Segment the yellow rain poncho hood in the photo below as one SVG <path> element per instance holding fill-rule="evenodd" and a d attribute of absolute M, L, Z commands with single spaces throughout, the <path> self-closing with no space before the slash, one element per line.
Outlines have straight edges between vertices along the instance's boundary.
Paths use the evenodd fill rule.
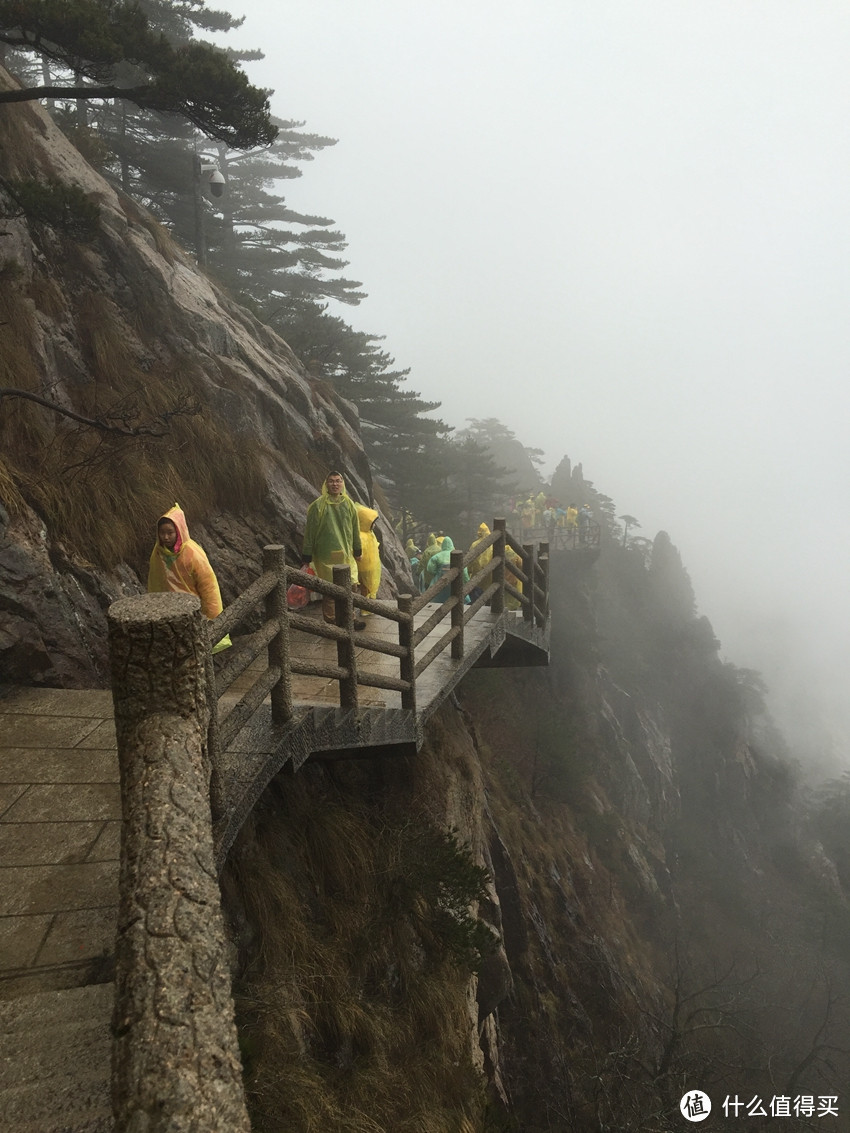
<path fill-rule="evenodd" d="M 311 557 L 317 575 L 326 581 L 333 581 L 333 565 L 350 565 L 352 585 L 358 582 L 358 567 L 355 561 L 361 554 L 361 537 L 357 511 L 344 486 L 340 494 L 334 499 L 327 490 L 327 477 L 322 486 L 321 496 L 310 504 L 307 513 L 303 546 L 303 555 Z"/>
<path fill-rule="evenodd" d="M 424 574 L 429 560 L 433 554 L 437 553 L 439 549 L 435 533 L 431 532 L 428 536 L 426 545 L 420 556 L 419 562 L 420 572 Z"/>
<path fill-rule="evenodd" d="M 510 566 L 516 566 L 522 569 L 522 557 L 509 546 L 505 548 L 505 582 L 513 586 L 521 595 L 523 591 L 523 584 L 511 570 Z M 508 610 L 515 610 L 521 608 L 521 602 L 512 595 L 506 593 L 505 600 L 505 608 Z"/>
<path fill-rule="evenodd" d="M 147 592 L 166 592 L 171 591 L 195 594 L 200 598 L 202 612 L 209 620 L 217 617 L 223 610 L 218 582 L 205 552 L 201 546 L 190 538 L 184 512 L 176 502 L 157 522 L 157 540 L 150 558 Z M 179 535 L 173 552 L 160 543 L 158 535 L 158 525 L 161 519 L 169 519 L 175 526 Z"/>
<path fill-rule="evenodd" d="M 355 504 L 359 524 L 362 552 L 358 567 L 361 590 L 365 590 L 365 596 L 372 598 L 376 597 L 380 583 L 381 573 L 380 547 L 372 526 L 378 518 L 379 512 L 362 504 Z"/>
<path fill-rule="evenodd" d="M 493 555 L 493 548 L 490 546 L 483 550 L 479 556 L 470 562 L 469 567 L 470 576 L 473 577 L 481 570 L 485 568 L 492 559 Z M 471 545 L 470 550 L 472 550 L 488 536 L 491 534 L 490 528 L 487 524 L 482 522 L 479 526 L 478 531 L 478 537 Z M 479 584 L 483 590 L 491 584 L 492 576 L 488 574 Z"/>

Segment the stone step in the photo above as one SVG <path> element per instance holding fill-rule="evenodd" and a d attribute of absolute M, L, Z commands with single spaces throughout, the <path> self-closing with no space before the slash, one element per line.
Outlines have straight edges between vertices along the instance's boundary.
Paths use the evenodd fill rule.
<path fill-rule="evenodd" d="M 102 984 L 57 991 L 43 992 L 0 1003 L 0 1129 L 24 1133 L 112 1133 L 110 1086 L 112 984 Z"/>

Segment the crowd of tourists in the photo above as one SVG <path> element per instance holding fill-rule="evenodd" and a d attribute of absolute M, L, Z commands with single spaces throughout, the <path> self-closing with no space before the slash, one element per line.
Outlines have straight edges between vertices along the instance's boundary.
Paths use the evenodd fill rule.
<path fill-rule="evenodd" d="M 413 576 L 420 593 L 424 593 L 433 587 L 435 583 L 451 569 L 451 554 L 456 548 L 451 537 L 443 533 L 429 532 L 424 548 L 420 549 L 412 538 L 408 538 L 405 548 Z M 464 582 L 468 583 L 482 572 L 492 560 L 493 548 L 491 544 L 484 547 L 463 571 Z M 509 568 L 521 565 L 521 557 L 508 545 L 505 550 L 506 563 L 505 582 L 522 594 L 522 583 Z M 466 597 L 467 604 L 473 602 L 492 584 L 492 574 L 483 576 Z M 485 543 L 491 534 L 489 526 L 483 522 L 478 526 L 477 537 L 469 546 L 470 551 Z M 439 603 L 446 601 L 450 593 L 447 586 L 433 595 L 432 601 Z M 506 609 L 517 609 L 521 604 L 518 598 L 507 594 L 505 601 Z"/>
<path fill-rule="evenodd" d="M 334 471 L 324 481 L 320 496 L 308 506 L 302 549 L 302 565 L 324 581 L 333 582 L 333 566 L 349 565 L 354 590 L 365 598 L 376 598 L 381 578 L 380 546 L 376 525 L 379 515 L 378 510 L 350 500 L 341 474 Z M 204 549 L 190 538 L 185 515 L 178 503 L 159 518 L 156 531 L 156 542 L 150 557 L 147 592 L 180 592 L 193 594 L 200 598 L 202 614 L 209 619 L 215 619 L 223 609 L 218 581 Z M 322 595 L 322 610 L 325 621 L 333 623 L 335 619 L 335 602 L 332 596 Z M 233 644 L 226 635 L 213 647 L 214 654 Z M 364 629 L 366 623 L 361 617 L 354 620 L 355 629 Z"/>
<path fill-rule="evenodd" d="M 571 502 L 566 505 L 556 498 L 541 491 L 535 495 L 531 493 L 512 497 L 507 504 L 507 515 L 511 528 L 518 531 L 523 539 L 528 538 L 533 531 L 544 529 L 551 540 L 556 532 L 564 531 L 570 539 L 577 536 L 580 544 L 586 541 L 593 516 L 589 505 Z"/>
<path fill-rule="evenodd" d="M 377 596 L 381 578 L 380 538 L 376 529 L 378 510 L 350 499 L 342 475 L 335 470 L 325 478 L 319 497 L 308 506 L 302 548 L 302 566 L 327 582 L 333 582 L 333 567 L 346 564 L 350 569 L 352 585 L 357 594 L 372 599 Z M 218 581 L 204 549 L 190 538 L 186 518 L 178 503 L 159 517 L 148 573 L 148 592 L 176 591 L 198 595 L 204 616 L 213 620 L 223 611 Z M 542 492 L 507 501 L 508 519 L 523 538 L 537 528 L 575 532 L 584 543 L 592 516 L 589 506 L 566 505 Z M 407 539 L 405 549 L 415 584 L 421 594 L 429 591 L 450 569 L 455 543 L 448 533 L 431 531 L 420 548 L 412 537 Z M 477 578 L 492 560 L 493 545 L 485 545 L 492 531 L 483 521 L 469 549 L 483 548 L 464 570 L 464 583 Z M 521 596 L 523 584 L 511 568 L 521 568 L 521 557 L 508 545 L 505 550 L 505 582 Z M 466 598 L 467 603 L 475 601 L 492 582 L 492 575 L 483 574 Z M 335 619 L 335 599 L 322 595 L 323 619 L 332 624 Z M 432 600 L 441 604 L 449 597 L 449 584 L 434 592 Z M 508 610 L 520 607 L 520 599 L 508 591 L 505 601 Z M 233 644 L 225 635 L 212 650 L 217 653 Z M 365 620 L 356 617 L 354 629 L 365 629 Z"/>

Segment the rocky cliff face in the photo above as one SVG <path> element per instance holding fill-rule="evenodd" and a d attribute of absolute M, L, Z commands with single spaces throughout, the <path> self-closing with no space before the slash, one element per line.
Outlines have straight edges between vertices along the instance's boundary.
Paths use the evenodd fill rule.
<path fill-rule="evenodd" d="M 272 787 L 234 852 L 227 893 L 243 955 L 238 982 L 251 1102 L 258 1128 L 305 1128 L 321 1112 L 329 1129 L 646 1131 L 679 1128 L 679 1102 L 687 1089 L 705 1089 L 720 1112 L 724 1098 L 826 1097 L 838 1093 L 849 1069 L 850 1017 L 838 998 L 850 987 L 848 900 L 832 859 L 802 822 L 803 801 L 791 762 L 699 619 L 684 606 L 672 618 L 649 609 L 650 572 L 613 544 L 591 570 L 577 568 L 566 554 L 553 564 L 553 655 L 550 669 L 474 671 L 462 684 L 457 701 L 443 708 L 416 760 L 308 767 Z M 441 897 L 427 885 L 434 859 L 421 853 L 408 873 L 400 845 L 420 846 L 431 828 L 452 829 L 491 879 L 475 909 L 497 940 L 473 971 L 434 928 Z M 791 1110 L 787 1128 L 807 1129 L 809 1118 Z"/>
<path fill-rule="evenodd" d="M 268 1130 L 523 1130 L 654 1130 L 678 1128 L 680 1094 L 699 1086 L 715 1099 L 836 1094 L 849 1076 L 850 1022 L 843 1001 L 850 986 L 850 854 L 839 809 L 828 846 L 802 818 L 796 773 L 741 674 L 720 661 L 710 626 L 693 615 L 690 587 L 668 539 L 654 564 L 611 544 L 589 572 L 565 557 L 553 567 L 553 663 L 549 669 L 473 673 L 438 717 L 416 759 L 308 767 L 273 783 L 233 851 L 224 893 L 234 931 L 241 1036 L 256 1126 Z M 91 170 L 36 105 L 0 111 L 0 387 L 36 395 L 89 419 L 145 421 L 173 413 L 165 437 L 115 438 L 21 398 L 0 397 L 0 680 L 75 686 L 105 684 L 105 609 L 113 599 L 141 590 L 156 516 L 179 497 L 230 598 L 256 574 L 262 545 L 279 541 L 295 552 L 303 514 L 328 467 L 341 467 L 357 497 L 373 490 L 353 408 L 304 374 L 284 342 L 226 297 L 145 213 Z M 52 180 L 79 190 L 52 219 L 22 201 L 27 184 Z M 386 552 L 399 579 L 406 565 L 386 523 Z M 785 1128 L 811 1127 L 798 1113 Z"/>
<path fill-rule="evenodd" d="M 143 589 L 156 518 L 178 498 L 187 510 L 191 533 L 211 555 L 226 602 L 257 573 L 262 545 L 277 542 L 297 553 L 304 513 L 328 469 L 341 468 L 356 499 L 372 500 L 372 484 L 355 408 L 306 374 L 285 343 L 218 288 L 146 213 L 92 170 L 37 104 L 19 104 L 0 112 L 0 387 L 37 395 L 88 418 L 135 423 L 150 421 L 182 405 L 193 412 L 173 417 L 162 439 L 114 437 L 19 398 L 0 398 L 0 674 L 5 681 L 84 687 L 103 684 L 106 671 L 106 609 L 113 600 Z M 47 215 L 25 190 L 54 182 L 65 194 L 62 216 Z M 391 572 L 405 569 L 404 557 L 385 522 L 385 552 Z M 0 84 L 11 84 L 1 68 Z M 84 210 L 96 206 L 96 220 Z"/>

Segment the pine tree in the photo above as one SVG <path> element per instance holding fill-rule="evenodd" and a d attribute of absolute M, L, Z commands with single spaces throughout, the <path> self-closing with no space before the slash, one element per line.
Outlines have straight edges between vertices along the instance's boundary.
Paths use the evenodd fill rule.
<path fill-rule="evenodd" d="M 448 455 L 449 485 L 467 541 L 471 540 L 481 522 L 486 522 L 490 525 L 496 512 L 504 510 L 503 503 L 505 498 L 515 487 L 510 471 L 499 465 L 488 447 L 469 435 L 458 437 L 458 441 L 450 447 Z"/>
<path fill-rule="evenodd" d="M 288 207 L 284 198 L 275 192 L 275 182 L 302 175 L 295 162 L 310 161 L 317 150 L 336 144 L 334 139 L 302 133 L 304 123 L 273 119 L 279 133 L 273 147 L 239 154 L 218 143 L 218 164 L 228 186 L 220 205 L 220 215 L 208 224 L 209 262 L 226 282 L 250 301 L 259 315 L 267 320 L 287 304 L 307 297 L 330 298 L 353 305 L 365 297 L 360 283 L 338 276 L 348 262 L 337 255 L 346 248 L 345 235 L 332 227 L 333 221 L 319 216 L 302 214 Z"/>
<path fill-rule="evenodd" d="M 446 442 L 451 430 L 444 422 L 428 415 L 440 407 L 438 402 L 425 402 L 416 391 L 402 389 L 410 370 L 396 368 L 394 358 L 381 347 L 381 337 L 352 329 L 342 318 L 328 313 L 326 307 L 308 299 L 293 299 L 280 310 L 274 323 L 315 379 L 327 381 L 339 394 L 357 405 L 365 447 L 390 499 L 400 513 L 405 510 L 424 523 L 438 526 L 458 513 L 447 483 L 450 472 Z"/>
<path fill-rule="evenodd" d="M 174 46 L 162 31 L 157 31 L 140 5 L 113 0 L 0 0 L 0 43 L 47 60 L 76 76 L 73 84 L 31 86 L 20 90 L 0 91 L 0 104 L 46 98 L 73 100 L 124 99 L 144 109 L 183 116 L 208 135 L 241 147 L 272 142 L 276 134 L 265 93 L 254 86 L 223 50 L 190 40 Z"/>
<path fill-rule="evenodd" d="M 542 481 L 532 453 L 539 460 L 542 449 L 528 449 L 522 445 L 513 431 L 496 418 L 479 419 L 468 418 L 469 426 L 458 434 L 461 439 L 470 438 L 485 449 L 499 467 L 498 477 L 502 483 L 502 494 L 506 495 L 516 489 L 538 491 Z"/>

